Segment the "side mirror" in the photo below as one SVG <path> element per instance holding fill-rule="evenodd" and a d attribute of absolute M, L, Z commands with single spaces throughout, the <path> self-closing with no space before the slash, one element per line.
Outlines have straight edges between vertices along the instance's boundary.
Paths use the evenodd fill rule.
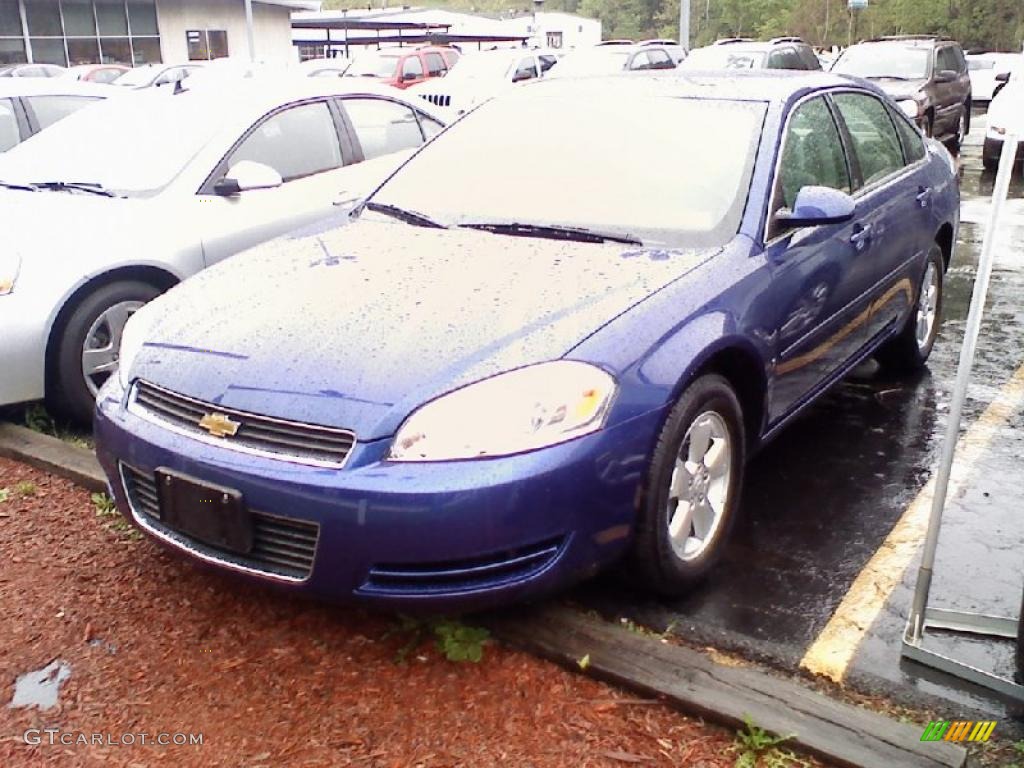
<path fill-rule="evenodd" d="M 405 72 L 402 76 L 402 81 L 404 82 L 409 81 L 416 80 L 418 76 L 416 73 L 410 72 Z"/>
<path fill-rule="evenodd" d="M 215 184 L 214 193 L 220 196 L 234 196 L 248 190 L 267 189 L 279 187 L 283 184 L 283 180 L 279 173 L 269 166 L 253 161 L 245 160 L 237 163 L 231 167 L 226 175 Z"/>
<path fill-rule="evenodd" d="M 958 76 L 956 72 L 952 70 L 940 70 L 935 76 L 935 82 L 940 84 L 954 82 Z"/>
<path fill-rule="evenodd" d="M 854 216 L 856 204 L 852 196 L 844 192 L 827 187 L 815 186 L 806 186 L 799 190 L 792 210 L 780 210 L 774 218 L 781 225 L 790 228 L 842 223 L 851 220 Z"/>
<path fill-rule="evenodd" d="M 1002 72 L 994 76 L 994 80 L 1001 83 L 1005 83 L 1009 82 L 1010 78 L 1010 72 Z"/>

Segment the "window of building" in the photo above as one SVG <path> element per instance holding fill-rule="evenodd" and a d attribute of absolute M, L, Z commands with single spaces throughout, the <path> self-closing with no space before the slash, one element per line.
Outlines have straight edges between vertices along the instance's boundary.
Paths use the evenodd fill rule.
<path fill-rule="evenodd" d="M 560 31 L 550 31 L 546 33 L 547 48 L 560 49 L 563 45 L 563 33 Z"/>
<path fill-rule="evenodd" d="M 223 30 L 191 30 L 186 32 L 189 60 L 211 60 L 228 56 L 227 32 Z"/>
<path fill-rule="evenodd" d="M 155 0 L 21 0 L 0 0 L 0 63 L 34 62 L 67 65 L 91 63 L 107 63 L 140 64 L 160 61 L 160 43 Z M 22 6 L 28 29 L 22 27 Z M 23 43 L 27 32 L 30 44 L 29 50 Z"/>

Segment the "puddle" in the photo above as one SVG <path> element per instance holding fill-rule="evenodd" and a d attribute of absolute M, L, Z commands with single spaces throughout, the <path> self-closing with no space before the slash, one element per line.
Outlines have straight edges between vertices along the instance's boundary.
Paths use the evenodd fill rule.
<path fill-rule="evenodd" d="M 39 670 L 26 673 L 16 679 L 14 695 L 8 706 L 12 708 L 19 708 L 36 707 L 40 709 L 51 709 L 57 705 L 60 686 L 71 675 L 71 669 L 68 664 L 58 659 L 53 661 L 45 667 Z"/>

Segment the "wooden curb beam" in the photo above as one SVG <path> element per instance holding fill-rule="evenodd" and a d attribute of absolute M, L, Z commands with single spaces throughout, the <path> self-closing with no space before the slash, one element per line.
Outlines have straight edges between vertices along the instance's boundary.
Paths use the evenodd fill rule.
<path fill-rule="evenodd" d="M 629 632 L 614 624 L 564 607 L 551 606 L 534 613 L 496 618 L 489 623 L 496 636 L 508 643 L 577 670 L 579 659 L 589 656 L 586 672 L 641 693 L 662 697 L 684 711 L 733 728 L 742 727 L 744 717 L 750 717 L 757 726 L 783 736 L 792 735 L 793 746 L 838 765 L 856 768 L 962 768 L 967 760 L 967 750 L 951 742 L 920 742 L 923 726 L 904 725 L 882 715 L 829 698 L 797 682 L 748 667 L 722 665 L 693 649 L 663 643 L 658 639 Z"/>
<path fill-rule="evenodd" d="M 746 716 L 760 727 L 780 735 L 793 735 L 793 745 L 837 765 L 862 768 L 963 768 L 967 757 L 966 749 L 949 742 L 920 742 L 922 728 L 900 724 L 882 715 L 834 700 L 796 682 L 751 668 L 721 665 L 700 652 L 627 631 L 614 624 L 563 607 L 550 606 L 533 613 L 511 612 L 488 621 L 497 638 L 578 671 L 578 660 L 589 655 L 588 673 L 642 693 L 664 698 L 682 710 L 731 727 L 741 727 Z M 106 479 L 92 451 L 16 425 L 0 423 L 0 455 L 64 477 L 92 491 L 106 491 Z"/>
<path fill-rule="evenodd" d="M 68 444 L 58 438 L 9 423 L 0 423 L 0 456 L 15 460 L 68 479 L 91 491 L 104 492 L 107 487 L 107 481 L 93 452 L 88 449 Z"/>

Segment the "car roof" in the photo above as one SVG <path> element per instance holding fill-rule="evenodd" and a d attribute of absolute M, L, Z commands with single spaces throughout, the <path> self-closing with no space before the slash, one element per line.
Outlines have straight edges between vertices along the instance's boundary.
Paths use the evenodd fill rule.
<path fill-rule="evenodd" d="M 54 78 L 6 78 L 0 79 L 0 97 L 26 97 L 48 95 L 86 96 L 105 97 L 120 95 L 120 90 L 111 85 L 78 81 L 73 79 L 60 77 Z"/>
<path fill-rule="evenodd" d="M 599 91 L 616 89 L 617 96 L 623 91 L 632 92 L 638 95 L 657 95 L 686 98 L 710 98 L 743 101 L 784 102 L 795 96 L 809 91 L 832 87 L 856 87 L 876 93 L 882 93 L 878 88 L 865 81 L 820 71 L 790 70 L 701 70 L 684 71 L 674 69 L 667 70 L 586 77 L 554 79 L 542 79 L 517 90 L 552 93 L 552 89 L 563 89 L 571 93 L 574 88 L 595 88 Z"/>
<path fill-rule="evenodd" d="M 333 96 L 360 95 L 388 97 L 414 105 L 419 110 L 436 117 L 440 114 L 427 101 L 405 94 L 401 90 L 364 78 L 309 78 L 304 70 L 276 74 L 261 74 L 251 77 L 237 77 L 230 73 L 198 83 L 193 83 L 193 78 L 183 81 L 181 90 L 176 93 L 172 85 L 135 92 L 118 101 L 127 106 L 137 98 L 158 98 L 181 99 L 188 103 L 201 105 L 213 119 L 231 122 L 238 120 L 245 122 L 289 102 Z"/>

